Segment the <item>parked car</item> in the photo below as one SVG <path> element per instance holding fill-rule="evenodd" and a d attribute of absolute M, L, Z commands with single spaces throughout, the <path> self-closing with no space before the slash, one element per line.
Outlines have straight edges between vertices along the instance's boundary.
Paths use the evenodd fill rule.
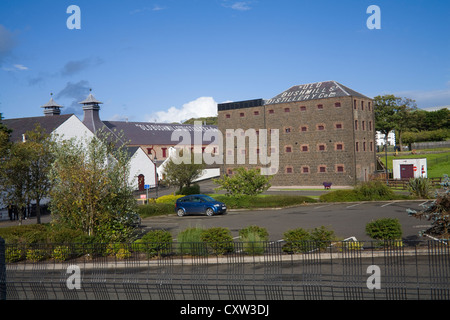
<path fill-rule="evenodd" d="M 209 216 L 220 214 L 226 214 L 227 209 L 225 204 L 209 196 L 201 194 L 195 195 L 190 195 L 179 198 L 176 202 L 175 207 L 175 211 L 179 217 L 189 214 L 205 214 Z"/>

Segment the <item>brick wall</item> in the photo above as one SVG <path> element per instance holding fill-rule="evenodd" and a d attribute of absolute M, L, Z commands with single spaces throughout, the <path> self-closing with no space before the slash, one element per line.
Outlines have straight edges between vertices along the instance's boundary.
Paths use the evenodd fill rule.
<path fill-rule="evenodd" d="M 323 99 L 267 105 L 256 107 L 218 111 L 218 126 L 224 137 L 224 143 L 226 136 L 226 129 L 279 129 L 279 135 L 279 163 L 278 172 L 271 181 L 272 185 L 320 185 L 327 180 L 335 185 L 352 185 L 358 180 L 365 180 L 375 169 L 375 140 L 373 102 L 367 99 L 344 97 Z M 235 161 L 231 164 L 224 164 L 223 169 L 224 174 L 238 166 L 251 167 L 261 167 L 261 164 L 250 165 L 248 159 L 250 149 L 248 143 L 245 152 L 247 157 L 244 165 L 236 165 L 236 154 L 243 152 L 234 146 Z M 223 147 L 224 157 L 234 148 Z"/>

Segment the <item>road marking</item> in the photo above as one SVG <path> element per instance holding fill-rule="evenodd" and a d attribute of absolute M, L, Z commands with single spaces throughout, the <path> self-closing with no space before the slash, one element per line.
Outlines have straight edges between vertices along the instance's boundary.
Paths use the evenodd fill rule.
<path fill-rule="evenodd" d="M 363 203 L 359 203 L 345 207 L 348 208 L 349 208 L 357 206 L 362 204 Z"/>
<path fill-rule="evenodd" d="M 380 207 L 385 207 L 397 202 L 398 201 L 392 201 L 394 202 L 390 202 L 383 205 Z"/>
<path fill-rule="evenodd" d="M 318 209 L 330 206 L 334 205 L 333 204 L 329 204 L 327 205 L 316 207 L 312 208 L 314 209 Z"/>

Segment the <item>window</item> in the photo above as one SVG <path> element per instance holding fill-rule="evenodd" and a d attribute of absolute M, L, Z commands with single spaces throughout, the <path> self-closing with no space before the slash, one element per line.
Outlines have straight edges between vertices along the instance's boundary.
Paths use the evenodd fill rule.
<path fill-rule="evenodd" d="M 369 131 L 372 131 L 372 121 L 369 121 Z"/>
<path fill-rule="evenodd" d="M 306 111 L 306 106 L 300 106 L 300 111 Z"/>
<path fill-rule="evenodd" d="M 335 126 L 335 128 L 339 130 L 340 129 L 342 129 L 342 124 L 340 123 L 336 123 Z"/>
<path fill-rule="evenodd" d="M 361 110 L 364 110 L 364 101 L 361 101 Z"/>
<path fill-rule="evenodd" d="M 373 149 L 373 142 L 370 142 L 369 147 L 370 145 L 370 150 L 372 153 Z"/>
<path fill-rule="evenodd" d="M 302 126 L 301 129 L 302 132 L 304 132 L 308 131 L 308 127 L 306 126 Z"/>
<path fill-rule="evenodd" d="M 371 102 L 368 102 L 368 111 L 371 111 Z"/>
<path fill-rule="evenodd" d="M 363 151 L 366 151 L 366 143 L 364 140 L 363 145 Z"/>
<path fill-rule="evenodd" d="M 270 109 L 268 110 L 269 114 L 274 114 L 274 110 L 272 109 Z"/>
<path fill-rule="evenodd" d="M 161 148 L 162 152 L 162 156 L 163 158 L 167 157 L 167 148 Z"/>
<path fill-rule="evenodd" d="M 259 115 L 259 111 L 254 111 L 254 115 Z"/>
<path fill-rule="evenodd" d="M 240 117 L 244 117 L 245 115 L 245 113 L 241 112 L 240 115 Z"/>
<path fill-rule="evenodd" d="M 335 107 L 341 107 L 341 103 L 340 102 L 336 102 L 335 105 Z"/>
<path fill-rule="evenodd" d="M 364 132 L 365 128 L 365 121 L 362 121 L 362 129 Z"/>
<path fill-rule="evenodd" d="M 325 126 L 322 124 L 318 125 L 317 126 L 317 130 L 321 131 L 325 130 Z"/>
<path fill-rule="evenodd" d="M 318 151 L 325 151 L 326 149 L 326 148 L 325 144 L 319 144 L 318 147 Z"/>
<path fill-rule="evenodd" d="M 318 104 L 317 107 L 318 110 L 323 110 L 323 105 L 322 104 Z"/>
<path fill-rule="evenodd" d="M 284 112 L 290 112 L 290 108 L 284 108 Z"/>
<path fill-rule="evenodd" d="M 293 173 L 293 168 L 291 167 L 286 167 L 286 168 L 285 172 L 289 174 L 292 173 Z"/>
<path fill-rule="evenodd" d="M 307 145 L 302 145 L 300 148 L 302 152 L 308 152 L 309 150 L 309 146 Z"/>
<path fill-rule="evenodd" d="M 288 153 L 292 152 L 292 147 L 290 146 L 286 146 L 285 148 L 285 152 Z"/>
<path fill-rule="evenodd" d="M 355 120 L 354 127 L 355 130 L 358 130 L 358 120 Z"/>
<path fill-rule="evenodd" d="M 307 166 L 303 166 L 302 169 L 302 173 L 306 174 L 309 173 L 309 167 Z"/>
<path fill-rule="evenodd" d="M 231 115 L 230 114 L 226 114 L 226 118 L 231 118 Z"/>
<path fill-rule="evenodd" d="M 320 166 L 319 165 L 318 172 L 321 173 L 326 173 L 326 166 L 322 166 L 324 165 Z"/>
<path fill-rule="evenodd" d="M 341 173 L 344 172 L 344 166 L 342 165 L 337 165 L 336 167 L 336 171 Z"/>
<path fill-rule="evenodd" d="M 356 142 L 355 144 L 356 152 L 359 152 L 359 142 Z"/>
<path fill-rule="evenodd" d="M 355 99 L 354 101 L 354 108 L 356 111 L 357 107 L 357 103 Z"/>
<path fill-rule="evenodd" d="M 337 143 L 336 146 L 336 150 L 343 150 L 344 148 L 342 143 Z"/>
<path fill-rule="evenodd" d="M 291 132 L 291 128 L 290 127 L 286 127 L 288 128 L 285 128 L 285 133 L 290 133 Z"/>

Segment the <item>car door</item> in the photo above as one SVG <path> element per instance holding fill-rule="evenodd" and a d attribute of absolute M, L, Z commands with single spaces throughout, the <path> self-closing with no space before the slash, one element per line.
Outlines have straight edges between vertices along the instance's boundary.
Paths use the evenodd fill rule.
<path fill-rule="evenodd" d="M 203 206 L 204 208 L 204 203 L 201 198 L 196 196 L 192 196 L 191 198 L 192 210 L 193 213 L 201 213 L 204 211 Z"/>

